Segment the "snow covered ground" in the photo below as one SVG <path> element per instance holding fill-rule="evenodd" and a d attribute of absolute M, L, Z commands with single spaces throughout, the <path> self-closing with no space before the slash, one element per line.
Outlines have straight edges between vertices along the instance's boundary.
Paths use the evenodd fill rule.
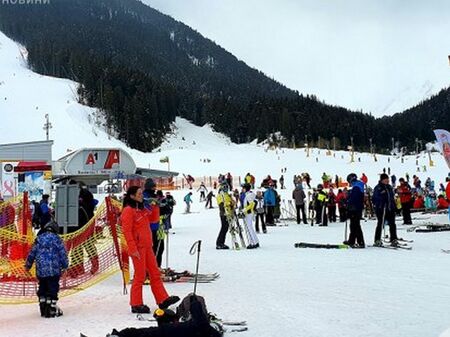
<path fill-rule="evenodd" d="M 175 234 L 171 236 L 170 267 L 180 270 L 194 270 L 196 259 L 187 252 L 194 241 L 203 240 L 200 272 L 220 272 L 221 278 L 213 283 L 199 285 L 199 293 L 205 297 L 210 310 L 227 319 L 246 319 L 250 331 L 238 334 L 244 337 L 273 336 L 335 337 L 362 336 L 428 337 L 437 336 L 450 327 L 450 313 L 447 306 L 450 301 L 448 255 L 441 253 L 440 248 L 450 248 L 450 233 L 426 234 L 410 234 L 400 226 L 400 236 L 415 240 L 412 252 L 370 248 L 363 250 L 311 250 L 294 248 L 294 243 L 300 241 L 328 243 L 339 243 L 343 240 L 344 224 L 332 224 L 327 228 L 290 224 L 285 227 L 269 228 L 269 233 L 260 235 L 261 249 L 249 251 L 215 251 L 215 240 L 219 227 L 218 210 L 204 210 L 195 194 L 194 214 L 184 215 L 181 201 L 185 191 L 176 191 L 175 196 L 179 203 L 174 216 Z M 405 157 L 404 162 L 393 156 L 377 156 L 377 163 L 370 154 L 355 153 L 355 163 L 350 163 L 350 153 L 339 151 L 327 157 L 325 150 L 313 149 L 308 158 L 304 149 L 267 150 L 256 144 L 235 145 L 223 136 L 212 131 L 209 126 L 197 127 L 182 118 L 177 118 L 175 131 L 161 147 L 161 152 L 146 154 L 128 148 L 121 142 L 110 138 L 92 123 L 93 110 L 77 103 L 74 94 L 75 82 L 36 75 L 24 66 L 19 47 L 0 33 L 0 143 L 36 140 L 44 138 L 42 127 L 45 113 L 49 113 L 52 124 L 51 137 L 55 141 L 54 160 L 70 149 L 99 146 L 121 147 L 129 151 L 139 166 L 166 169 L 166 164 L 159 163 L 160 157 L 169 156 L 172 170 L 199 176 L 230 172 L 237 177 L 252 171 L 259 183 L 268 173 L 278 179 L 282 168 L 287 168 L 286 183 L 290 189 L 292 174 L 311 172 L 313 184 L 317 184 L 323 172 L 344 177 L 351 171 L 367 174 L 371 185 L 376 182 L 378 174 L 385 168 L 400 177 L 407 172 L 411 175 L 418 173 L 423 181 L 429 176 L 441 183 L 449 170 L 440 154 L 433 154 L 434 167 L 429 167 L 427 155 Z M 114 327 L 147 326 L 149 322 L 139 322 L 129 311 L 128 296 L 121 293 L 121 276 L 115 276 L 87 290 L 60 300 L 65 315 L 57 319 L 46 320 L 39 317 L 36 305 L 0 306 L 0 332 L 2 336 L 37 336 L 42 337 L 77 336 L 81 331 L 92 337 L 103 336 Z M 192 290 L 192 284 L 168 284 L 169 292 L 182 297 Z M 367 244 L 373 243 L 374 222 L 368 221 L 363 226 Z M 146 287 L 147 303 L 155 308 L 151 295 Z M 446 216 L 433 216 L 433 221 L 448 222 Z M 427 173 L 416 171 L 416 159 L 421 170 L 427 165 Z M 284 199 L 289 199 L 291 190 L 282 191 Z"/>
<path fill-rule="evenodd" d="M 303 336 L 307 337 L 340 336 L 357 336 L 436 337 L 450 327 L 450 313 L 447 308 L 450 298 L 450 271 L 448 267 L 449 255 L 441 253 L 440 248 L 450 248 L 450 233 L 407 233 L 405 227 L 399 226 L 399 236 L 414 240 L 412 251 L 369 248 L 362 250 L 322 250 L 293 248 L 298 241 L 336 243 L 343 241 L 344 225 L 338 222 L 328 227 L 297 225 L 291 222 L 288 227 L 268 227 L 268 234 L 260 234 L 261 248 L 256 250 L 230 251 L 215 251 L 215 240 L 219 227 L 218 209 L 206 210 L 196 194 L 192 209 L 198 213 L 185 215 L 180 202 L 174 215 L 174 233 L 170 238 L 170 266 L 179 270 L 194 270 L 196 257 L 189 255 L 190 246 L 197 240 L 203 240 L 199 272 L 220 272 L 221 278 L 211 284 L 199 284 L 198 292 L 206 298 L 209 310 L 226 319 L 248 321 L 250 331 L 238 334 L 246 337 L 261 336 Z M 103 336 L 113 328 L 144 327 L 152 323 L 138 321 L 129 311 L 128 295 L 122 295 L 121 278 L 119 274 L 87 290 L 59 300 L 65 316 L 49 320 L 39 318 L 37 305 L 1 306 L 0 311 L 2 336 L 38 336 L 42 337 L 75 336 L 81 331 L 92 337 Z M 183 297 L 192 290 L 192 284 L 167 284 L 169 292 Z M 363 226 L 366 242 L 372 243 L 374 232 L 374 221 L 367 221 Z M 152 309 L 156 307 L 148 287 L 145 287 L 145 299 Z M 446 216 L 434 216 L 433 221 L 446 222 Z M 177 191 L 175 195 L 179 202 L 186 191 Z M 288 199 L 290 190 L 282 193 Z M 413 220 L 417 223 L 430 220 Z"/>

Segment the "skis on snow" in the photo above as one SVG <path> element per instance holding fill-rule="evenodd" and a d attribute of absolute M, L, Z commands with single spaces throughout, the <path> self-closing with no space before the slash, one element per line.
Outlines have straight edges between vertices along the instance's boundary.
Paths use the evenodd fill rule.
<path fill-rule="evenodd" d="M 294 246 L 296 248 L 309 248 L 328 249 L 348 249 L 349 247 L 348 245 L 342 244 L 324 244 L 316 243 L 298 242 L 300 243 L 295 243 Z"/>

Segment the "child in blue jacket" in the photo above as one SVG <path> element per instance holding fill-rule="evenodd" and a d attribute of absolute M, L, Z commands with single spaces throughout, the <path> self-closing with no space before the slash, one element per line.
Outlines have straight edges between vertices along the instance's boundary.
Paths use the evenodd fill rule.
<path fill-rule="evenodd" d="M 37 293 L 39 300 L 40 312 L 42 317 L 57 317 L 63 314 L 61 310 L 57 305 L 59 286 L 59 281 L 63 270 L 68 268 L 68 260 L 66 251 L 62 240 L 58 235 L 58 224 L 55 222 L 49 222 L 39 231 L 32 248 L 26 260 L 25 269 L 30 270 L 34 262 L 36 263 L 36 272 L 39 283 L 39 287 Z"/>

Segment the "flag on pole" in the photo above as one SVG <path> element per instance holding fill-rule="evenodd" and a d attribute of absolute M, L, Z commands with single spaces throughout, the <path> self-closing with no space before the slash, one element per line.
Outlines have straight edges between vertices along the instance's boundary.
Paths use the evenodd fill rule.
<path fill-rule="evenodd" d="M 163 157 L 160 159 L 160 163 L 168 163 L 169 161 L 169 157 L 168 156 L 164 156 L 166 157 Z"/>

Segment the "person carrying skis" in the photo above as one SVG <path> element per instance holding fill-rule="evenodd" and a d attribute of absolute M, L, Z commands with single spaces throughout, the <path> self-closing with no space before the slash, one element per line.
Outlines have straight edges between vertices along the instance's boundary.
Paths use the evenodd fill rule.
<path fill-rule="evenodd" d="M 377 219 L 377 225 L 375 235 L 374 246 L 382 246 L 383 244 L 381 239 L 382 229 L 385 224 L 389 226 L 391 246 L 398 246 L 398 241 L 395 220 L 396 212 L 395 195 L 393 187 L 389 183 L 389 175 L 382 173 L 379 182 L 373 191 L 372 202 L 374 206 Z"/>
<path fill-rule="evenodd" d="M 397 193 L 398 193 L 400 198 L 401 206 L 403 217 L 403 221 L 405 225 L 411 225 L 412 223 L 411 214 L 410 209 L 411 211 L 412 195 L 411 188 L 404 178 L 400 178 L 399 180 L 400 184 L 397 189 Z"/>
<path fill-rule="evenodd" d="M 198 189 L 197 188 L 197 192 L 200 191 L 200 202 L 204 201 L 206 200 L 206 196 L 205 193 L 209 191 L 208 190 L 205 185 L 202 181 Z"/>
<path fill-rule="evenodd" d="M 327 226 L 327 215 L 326 211 L 327 195 L 323 189 L 323 185 L 318 183 L 317 188 L 317 192 L 315 196 L 314 205 L 316 217 L 316 223 L 320 226 Z"/>
<path fill-rule="evenodd" d="M 243 187 L 245 194 L 242 211 L 244 215 L 244 222 L 248 234 L 249 242 L 247 249 L 259 248 L 259 241 L 257 235 L 253 226 L 253 221 L 255 205 L 255 200 L 256 196 L 252 190 L 251 192 L 251 188 L 250 184 L 244 184 Z"/>
<path fill-rule="evenodd" d="M 256 213 L 256 217 L 255 228 L 257 233 L 259 233 L 259 221 L 261 221 L 261 225 L 262 227 L 263 233 L 267 233 L 266 224 L 264 219 L 265 215 L 264 199 L 261 191 L 257 191 L 256 197 L 255 199 L 256 207 L 255 205 Z"/>
<path fill-rule="evenodd" d="M 225 244 L 226 234 L 229 228 L 229 224 L 228 221 L 227 216 L 231 216 L 234 212 L 235 207 L 235 203 L 232 197 L 228 192 L 230 188 L 226 182 L 220 185 L 217 197 L 217 203 L 219 208 L 219 212 L 221 223 L 221 227 L 218 236 L 216 240 L 216 249 L 229 249 L 229 247 Z"/>
<path fill-rule="evenodd" d="M 120 218 L 122 226 L 122 230 L 127 244 L 129 256 L 131 257 L 134 269 L 134 272 L 130 295 L 130 304 L 132 313 L 150 313 L 150 308 L 143 303 L 142 287 L 147 276 L 150 276 L 150 284 L 152 292 L 159 307 L 165 309 L 171 305 L 179 301 L 179 296 L 169 296 L 161 280 L 161 276 L 153 250 L 153 242 L 149 224 L 153 219 L 152 213 L 155 209 L 149 209 L 144 206 L 144 196 L 141 188 L 137 186 L 131 186 L 128 189 L 123 201 L 123 210 Z"/>
<path fill-rule="evenodd" d="M 214 196 L 214 195 L 213 191 L 210 191 L 206 197 L 205 209 L 206 208 L 208 208 L 208 204 L 210 209 L 213 208 L 212 203 L 212 199 Z"/>
<path fill-rule="evenodd" d="M 68 268 L 68 259 L 64 244 L 60 237 L 58 236 L 59 228 L 58 224 L 54 221 L 50 221 L 39 231 L 31 250 L 26 260 L 25 268 L 28 272 L 34 263 L 36 263 L 36 274 L 38 279 L 39 285 L 37 293 L 39 300 L 39 305 L 41 317 L 51 318 L 63 315 L 63 313 L 57 305 L 59 289 L 59 283 L 62 272 Z"/>
<path fill-rule="evenodd" d="M 305 208 L 305 202 L 306 196 L 301 183 L 298 183 L 292 193 L 292 199 L 294 199 L 296 208 L 296 216 L 297 224 L 300 224 L 301 219 L 300 218 L 300 213 L 301 211 L 302 219 L 304 224 L 308 224 L 307 223 Z"/>
<path fill-rule="evenodd" d="M 184 200 L 184 201 L 186 205 L 185 214 L 190 213 L 190 207 L 192 203 L 193 203 L 192 198 L 191 199 L 193 193 L 191 192 L 189 192 L 189 193 L 185 195 Z"/>
<path fill-rule="evenodd" d="M 364 207 L 364 186 L 363 182 L 359 181 L 355 173 L 352 173 L 347 176 L 347 181 L 352 188 L 350 190 L 347 202 L 347 214 L 350 221 L 350 230 L 349 239 L 343 242 L 353 248 L 365 248 L 365 244 L 360 222 L 362 214 Z"/>

